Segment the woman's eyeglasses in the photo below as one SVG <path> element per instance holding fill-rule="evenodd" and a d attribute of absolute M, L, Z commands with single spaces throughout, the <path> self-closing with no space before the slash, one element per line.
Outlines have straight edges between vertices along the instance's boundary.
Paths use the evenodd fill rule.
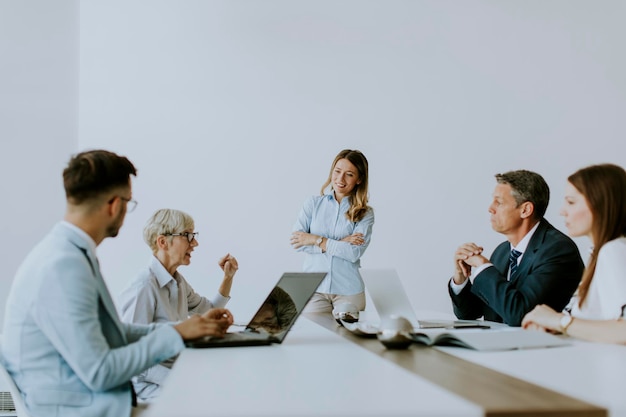
<path fill-rule="evenodd" d="M 164 234 L 164 236 L 179 236 L 186 237 L 186 238 L 190 244 L 195 238 L 196 240 L 196 236 L 199 235 L 199 232 L 184 232 L 182 233 L 174 233 Z"/>

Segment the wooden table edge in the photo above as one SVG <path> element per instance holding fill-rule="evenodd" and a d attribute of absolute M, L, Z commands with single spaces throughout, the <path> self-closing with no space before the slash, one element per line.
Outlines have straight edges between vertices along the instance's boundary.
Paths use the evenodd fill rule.
<path fill-rule="evenodd" d="M 603 408 L 485 367 L 462 359 L 434 348 L 415 345 L 406 350 L 388 350 L 375 338 L 358 337 L 340 325 L 328 314 L 319 314 L 305 313 L 303 316 L 359 346 L 481 407 L 487 417 L 541 417 L 545 416 L 556 417 L 608 417 L 608 411 Z"/>

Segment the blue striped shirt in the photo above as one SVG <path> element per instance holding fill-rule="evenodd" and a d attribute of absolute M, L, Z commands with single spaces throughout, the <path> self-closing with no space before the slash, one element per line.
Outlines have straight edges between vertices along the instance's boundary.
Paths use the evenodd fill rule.
<path fill-rule="evenodd" d="M 359 222 L 353 222 L 347 219 L 345 214 L 350 207 L 350 197 L 344 197 L 339 204 L 334 196 L 334 192 L 330 190 L 326 195 L 309 197 L 303 205 L 293 231 L 302 231 L 327 238 L 326 247 L 326 252 L 322 252 L 321 248 L 315 245 L 303 246 L 296 250 L 305 253 L 303 271 L 308 272 L 329 272 L 319 287 L 317 291 L 321 293 L 344 295 L 353 295 L 364 291 L 364 285 L 359 270 L 361 257 L 369 245 L 374 221 L 374 213 L 370 207 L 364 216 Z M 362 233 L 364 237 L 364 244 L 356 246 L 339 240 L 355 233 Z"/>

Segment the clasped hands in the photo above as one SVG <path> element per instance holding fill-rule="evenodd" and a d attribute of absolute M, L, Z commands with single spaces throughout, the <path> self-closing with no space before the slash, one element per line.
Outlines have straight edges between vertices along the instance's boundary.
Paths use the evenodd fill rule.
<path fill-rule="evenodd" d="M 465 243 L 458 248 L 454 255 L 455 269 L 455 273 L 453 279 L 456 285 L 461 284 L 471 276 L 471 267 L 477 267 L 490 261 L 482 255 L 483 248 L 473 243 Z M 523 318 L 521 326 L 526 329 L 541 330 L 553 333 L 558 333 L 560 326 L 560 320 L 564 314 L 555 311 L 547 305 L 538 305 Z"/>
<path fill-rule="evenodd" d="M 210 336 L 223 337 L 227 330 L 233 323 L 233 316 L 229 310 L 222 308 L 214 308 L 201 315 L 196 314 L 184 321 L 174 326 L 174 327 L 184 340 L 191 340 L 206 336 Z"/>
<path fill-rule="evenodd" d="M 471 276 L 471 267 L 477 267 L 489 262 L 487 258 L 482 255 L 483 247 L 482 247 L 470 242 L 462 245 L 457 249 L 454 256 L 455 272 L 453 277 L 454 283 L 458 285 L 461 284 Z"/>
<path fill-rule="evenodd" d="M 299 231 L 295 231 L 297 232 L 293 232 L 290 241 L 291 245 L 296 249 L 305 246 L 311 246 L 315 245 L 317 240 L 318 236 L 310 233 Z M 361 245 L 365 243 L 364 235 L 358 232 L 347 236 L 340 240 L 340 242 L 346 242 L 357 246 Z"/>

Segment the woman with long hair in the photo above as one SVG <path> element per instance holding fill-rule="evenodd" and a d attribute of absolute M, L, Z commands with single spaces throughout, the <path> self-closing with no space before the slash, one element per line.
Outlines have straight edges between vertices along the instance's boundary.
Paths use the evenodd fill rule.
<path fill-rule="evenodd" d="M 538 328 L 553 332 L 566 333 L 574 337 L 598 342 L 626 344 L 626 322 L 624 318 L 626 307 L 626 172 L 622 167 L 611 164 L 601 164 L 583 168 L 571 175 L 566 186 L 565 204 L 561 212 L 564 217 L 569 234 L 574 237 L 587 235 L 592 245 L 589 261 L 577 292 L 570 303 L 571 310 L 559 313 L 544 305 L 538 306 L 524 317 L 522 325 L 526 328 Z"/>
<path fill-rule="evenodd" d="M 311 197 L 306 200 L 295 224 L 291 238 L 291 245 L 297 250 L 305 253 L 304 272 L 329 272 L 306 308 L 306 312 L 332 312 L 333 306 L 339 303 L 350 303 L 360 310 L 365 310 L 364 284 L 359 272 L 360 259 L 370 242 L 374 218 L 373 209 L 368 206 L 368 161 L 360 151 L 347 149 L 339 152 L 332 163 L 329 175 L 322 187 L 320 195 Z"/>

